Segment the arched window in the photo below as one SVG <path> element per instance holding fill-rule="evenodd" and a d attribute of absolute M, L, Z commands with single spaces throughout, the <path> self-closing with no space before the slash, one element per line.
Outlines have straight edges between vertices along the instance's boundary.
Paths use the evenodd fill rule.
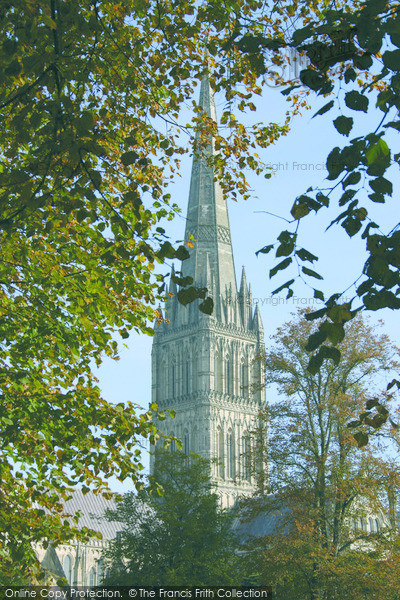
<path fill-rule="evenodd" d="M 251 479 L 251 458 L 250 451 L 251 453 L 250 441 L 248 435 L 243 436 L 243 458 L 242 462 L 243 466 L 243 478 L 248 481 L 252 480 Z"/>
<path fill-rule="evenodd" d="M 380 526 L 379 520 L 377 517 L 375 520 L 375 531 L 378 532 L 379 532 Z"/>
<path fill-rule="evenodd" d="M 63 564 L 63 568 L 65 576 L 69 584 L 72 585 L 72 560 L 70 556 L 66 555 L 64 558 Z"/>
<path fill-rule="evenodd" d="M 97 579 L 98 579 L 97 584 L 99 585 L 103 582 L 104 574 L 104 564 L 102 559 L 101 558 L 98 562 L 98 566 Z"/>
<path fill-rule="evenodd" d="M 369 530 L 370 532 L 374 532 L 375 530 L 375 523 L 373 519 L 373 518 L 370 517 L 369 520 Z"/>
<path fill-rule="evenodd" d="M 171 367 L 171 395 L 173 399 L 175 397 L 176 385 L 176 367 L 174 362 Z"/>
<path fill-rule="evenodd" d="M 228 358 L 228 360 L 226 360 L 225 379 L 225 390 L 227 394 L 231 394 L 232 392 L 232 383 L 231 379 L 232 373 L 231 362 Z"/>
<path fill-rule="evenodd" d="M 366 531 L 366 525 L 365 521 L 363 517 L 361 517 L 360 520 L 360 528 L 362 531 Z"/>
<path fill-rule="evenodd" d="M 198 425 L 194 425 L 191 431 L 190 446 L 190 451 L 195 452 L 197 452 L 201 445 L 201 440 L 197 426 Z"/>
<path fill-rule="evenodd" d="M 191 370 L 191 391 L 192 393 L 197 391 L 198 389 L 198 384 L 197 380 L 198 374 L 198 354 L 193 353 L 192 355 Z"/>
<path fill-rule="evenodd" d="M 230 479 L 235 477 L 235 451 L 234 438 L 233 433 L 229 432 L 227 436 L 227 475 Z"/>
<path fill-rule="evenodd" d="M 185 393 L 188 394 L 189 394 L 190 388 L 190 363 L 188 359 L 185 364 Z"/>
<path fill-rule="evenodd" d="M 183 438 L 183 450 L 186 455 L 189 455 L 190 451 L 189 444 L 189 434 L 187 430 L 185 430 Z"/>
<path fill-rule="evenodd" d="M 225 451 L 224 436 L 223 432 L 221 428 L 220 429 L 219 427 L 217 436 L 218 438 L 218 461 L 219 477 L 223 479 L 225 478 Z"/>
<path fill-rule="evenodd" d="M 222 383 L 223 379 L 222 372 L 222 363 L 220 354 L 216 353 L 214 360 L 214 373 L 215 381 L 214 385 L 217 392 L 221 392 L 223 391 L 223 387 Z"/>
<path fill-rule="evenodd" d="M 97 585 L 96 569 L 94 566 L 90 569 L 89 578 L 89 584 L 92 588 L 93 587 Z"/>
<path fill-rule="evenodd" d="M 249 390 L 249 369 L 248 364 L 243 358 L 243 362 L 241 364 L 240 382 L 241 386 L 241 393 L 242 397 L 247 397 L 250 395 Z"/>

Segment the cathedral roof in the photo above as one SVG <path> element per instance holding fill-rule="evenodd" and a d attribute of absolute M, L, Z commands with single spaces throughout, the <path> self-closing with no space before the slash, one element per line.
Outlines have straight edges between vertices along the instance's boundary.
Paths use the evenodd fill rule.
<path fill-rule="evenodd" d="M 116 506 L 115 498 L 106 499 L 100 494 L 98 495 L 91 491 L 84 495 L 81 489 L 76 489 L 73 493 L 71 498 L 64 503 L 64 507 L 66 514 L 74 515 L 79 511 L 81 514 L 78 524 L 79 528 L 85 527 L 100 532 L 105 540 L 115 539 L 117 531 L 121 531 L 122 525 L 120 522 L 107 520 L 105 516 L 107 509 L 114 510 Z"/>

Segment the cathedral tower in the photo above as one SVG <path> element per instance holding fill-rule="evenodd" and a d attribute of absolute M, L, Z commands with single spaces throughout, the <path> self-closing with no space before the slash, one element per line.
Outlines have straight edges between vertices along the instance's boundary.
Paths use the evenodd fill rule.
<path fill-rule="evenodd" d="M 152 352 L 152 401 L 158 404 L 160 409 L 170 408 L 176 410 L 176 417 L 160 423 L 160 427 L 167 434 L 176 436 L 182 440 L 184 452 L 192 451 L 208 459 L 217 459 L 212 467 L 212 480 L 224 506 L 230 506 L 239 495 L 252 493 L 255 487 L 249 460 L 250 434 L 256 424 L 258 412 L 265 400 L 263 391 L 252 392 L 252 384 L 260 381 L 260 367 L 256 358 L 259 351 L 264 349 L 264 333 L 258 306 L 253 313 L 251 291 L 243 268 L 239 292 L 237 288 L 227 205 L 218 182 L 214 181 L 214 171 L 204 158 L 194 158 L 191 179 L 185 236 L 186 241 L 195 238 L 189 258 L 182 263 L 182 274 L 193 278 L 193 285 L 208 288 L 208 294 L 214 299 L 214 309 L 211 317 L 199 311 L 198 300 L 185 307 L 176 300 L 177 285 L 171 280 L 169 292 L 175 294 L 166 304 L 165 316 L 168 321 L 156 326 Z M 208 79 L 206 76 L 201 83 L 200 106 L 216 122 L 215 104 Z M 214 152 L 211 139 L 208 152 Z"/>

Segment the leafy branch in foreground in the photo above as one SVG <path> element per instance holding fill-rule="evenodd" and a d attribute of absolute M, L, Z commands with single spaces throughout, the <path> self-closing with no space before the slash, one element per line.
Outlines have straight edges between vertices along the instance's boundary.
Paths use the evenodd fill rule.
<path fill-rule="evenodd" d="M 231 36 L 231 14 L 240 19 L 239 3 L 233 3 L 231 12 L 213 2 L 134 0 L 118 3 L 65 0 L 14 1 L 0 6 L 0 297 L 0 431 L 2 439 L 0 454 L 1 503 L 0 518 L 0 570 L 11 582 L 17 571 L 28 576 L 34 560 L 31 542 L 59 543 L 84 534 L 63 518 L 63 501 L 75 485 L 108 493 L 107 479 L 112 475 L 138 482 L 141 470 L 139 440 L 158 436 L 152 421 L 153 411 L 140 412 L 134 402 L 108 403 L 101 396 L 93 371 L 105 355 L 118 358 L 117 333 L 125 340 L 132 329 L 152 335 L 152 321 L 160 316 L 154 305 L 164 298 L 163 278 L 156 268 L 172 258 L 184 258 L 187 247 L 174 248 L 166 237 L 163 222 L 173 218 L 179 208 L 172 202 L 166 186 L 178 175 L 182 156 L 190 149 L 203 155 L 212 134 L 219 152 L 211 160 L 226 195 L 249 194 L 243 167 L 260 170 L 260 162 L 248 154 L 256 144 L 266 145 L 288 131 L 289 116 L 283 125 L 244 125 L 227 109 L 222 117 L 230 127 L 217 135 L 216 125 L 191 98 L 206 71 L 214 88 L 225 93 L 227 100 L 240 102 L 239 110 L 251 110 L 250 95 L 261 92 L 255 75 L 248 71 L 242 89 L 234 91 L 236 81 L 243 81 L 240 59 L 234 67 L 235 77 L 224 67 L 219 40 Z M 194 116 L 190 123 L 180 123 L 181 109 L 192 101 Z M 198 291 L 205 313 L 213 309 L 203 290 Z M 193 292 L 182 290 L 181 299 L 188 302 Z"/>
<path fill-rule="evenodd" d="M 385 233 L 369 215 L 368 203 L 385 204 L 394 192 L 391 174 L 395 165 L 399 163 L 400 155 L 391 149 L 394 143 L 393 134 L 400 129 L 398 114 L 400 107 L 399 93 L 400 71 L 400 3 L 372 0 L 367 2 L 339 3 L 333 7 L 321 1 L 314 8 L 314 14 L 304 17 L 308 2 L 298 2 L 292 9 L 297 26 L 289 37 L 282 36 L 278 28 L 273 39 L 248 34 L 232 43 L 238 51 L 248 56 L 256 56 L 263 67 L 272 55 L 278 62 L 282 48 L 293 48 L 309 59 L 309 66 L 300 72 L 300 80 L 282 92 L 289 98 L 296 97 L 300 83 L 311 93 L 320 96 L 335 95 L 314 116 L 326 120 L 333 109 L 339 107 L 342 114 L 333 119 L 334 128 L 347 139 L 362 114 L 368 114 L 374 124 L 372 130 L 351 140 L 342 147 L 335 147 L 327 157 L 328 180 L 333 186 L 314 190 L 310 188 L 296 199 L 291 210 L 295 230 L 283 232 L 279 238 L 280 244 L 276 251 L 276 257 L 285 256 L 270 272 L 271 277 L 297 262 L 300 274 L 277 288 L 274 293 L 287 289 L 289 298 L 296 278 L 323 279 L 320 274 L 304 265 L 300 261 L 312 262 L 318 258 L 297 244 L 298 226 L 308 215 L 332 205 L 332 198 L 336 197 L 341 210 L 328 226 L 340 224 L 351 238 L 361 232 L 361 239 L 365 240 L 368 257 L 356 282 L 354 298 L 348 303 L 340 303 L 341 293 L 334 294 L 326 303 L 324 313 L 332 323 L 324 323 L 320 332 L 320 345 L 325 341 L 328 330 L 338 332 L 342 323 L 353 318 L 360 309 L 376 311 L 385 308 L 400 309 L 400 238 L 399 223 L 395 220 Z M 329 358 L 336 350 L 321 350 L 320 359 Z M 323 292 L 314 289 L 314 297 L 324 300 Z M 281 8 L 287 20 L 289 9 Z M 261 252 L 270 251 L 273 246 L 268 245 Z M 321 317 L 322 311 L 317 311 L 315 318 Z"/>

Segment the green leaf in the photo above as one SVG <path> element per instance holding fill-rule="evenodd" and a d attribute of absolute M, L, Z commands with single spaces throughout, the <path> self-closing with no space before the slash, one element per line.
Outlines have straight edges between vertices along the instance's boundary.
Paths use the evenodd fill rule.
<path fill-rule="evenodd" d="M 322 346 L 320 350 L 321 353 L 324 359 L 328 359 L 333 360 L 334 364 L 339 364 L 341 358 L 341 354 L 339 350 L 339 349 L 336 348 L 331 346 Z"/>
<path fill-rule="evenodd" d="M 333 121 L 334 125 L 338 132 L 344 135 L 348 136 L 353 126 L 353 118 L 349 117 L 346 117 L 342 115 L 337 118 Z"/>
<path fill-rule="evenodd" d="M 318 299 L 322 301 L 324 301 L 325 300 L 323 292 L 319 290 L 314 289 L 314 298 Z"/>
<path fill-rule="evenodd" d="M 347 186 L 356 184 L 360 181 L 361 177 L 361 173 L 358 171 L 353 171 L 346 177 L 342 184 L 344 190 Z M 354 189 L 351 191 L 355 193 Z M 352 195 L 351 197 L 348 199 L 351 199 Z"/>
<path fill-rule="evenodd" d="M 319 354 L 321 353 L 316 353 L 318 354 L 312 356 L 309 361 L 307 368 L 311 375 L 314 375 L 318 373 L 323 363 L 323 357 Z"/>
<path fill-rule="evenodd" d="M 303 261 L 308 261 L 312 263 L 317 260 L 318 260 L 318 257 L 314 255 L 310 252 L 307 250 L 303 248 L 300 249 L 296 251 L 296 255 Z"/>
<path fill-rule="evenodd" d="M 387 386 L 387 391 L 388 391 L 395 386 L 396 386 L 399 391 L 400 389 L 400 381 L 396 379 L 393 379 Z"/>
<path fill-rule="evenodd" d="M 326 340 L 327 336 L 327 332 L 323 330 L 319 329 L 318 331 L 310 335 L 308 339 L 307 343 L 305 347 L 306 351 L 310 352 L 315 350 Z"/>
<path fill-rule="evenodd" d="M 257 251 L 256 252 L 255 254 L 257 255 L 261 253 L 264 254 L 266 254 L 270 252 L 274 246 L 274 244 L 270 244 Z"/>
<path fill-rule="evenodd" d="M 316 199 L 306 195 L 302 195 L 297 198 L 291 210 L 291 213 L 295 220 L 298 220 L 309 213 L 312 209 L 313 211 L 318 212 L 322 206 L 329 206 L 329 200 L 326 196 L 319 192 L 318 191 Z"/>
<path fill-rule="evenodd" d="M 176 251 L 175 256 L 177 259 L 182 261 L 187 259 L 191 256 L 187 247 L 183 245 L 180 245 Z"/>
<path fill-rule="evenodd" d="M 373 286 L 373 282 L 369 279 L 360 284 L 356 291 L 358 296 L 361 296 L 365 294 L 366 292 L 370 291 Z"/>
<path fill-rule="evenodd" d="M 320 318 L 324 316 L 327 312 L 328 309 L 327 308 L 323 308 L 316 311 L 315 311 L 308 313 L 305 314 L 305 319 L 309 321 L 315 320 Z"/>
<path fill-rule="evenodd" d="M 354 428 L 358 427 L 363 423 L 359 420 L 352 420 L 354 421 L 350 421 L 347 425 L 348 428 Z"/>
<path fill-rule="evenodd" d="M 352 313 L 349 308 L 349 303 L 345 303 L 340 305 L 335 305 L 329 308 L 327 312 L 327 316 L 335 323 L 344 323 L 352 319 L 354 315 Z"/>
<path fill-rule="evenodd" d="M 311 277 L 321 280 L 324 278 L 316 272 L 304 266 L 302 266 L 302 272 Z"/>
<path fill-rule="evenodd" d="M 281 94 L 287 96 L 285 95 L 289 95 L 293 90 L 298 88 L 302 86 L 298 85 L 295 84 L 291 86 L 282 91 Z"/>
<path fill-rule="evenodd" d="M 364 214 L 363 219 L 361 219 L 355 214 L 350 214 L 348 217 L 343 220 L 342 225 L 342 226 L 350 237 L 354 236 L 361 228 L 362 226 L 361 220 L 365 219 L 365 215 Z"/>
<path fill-rule="evenodd" d="M 166 241 L 161 245 L 160 249 L 156 252 L 156 256 L 163 262 L 165 258 L 174 259 L 176 255 L 175 250 L 171 244 L 170 242 Z"/>
<path fill-rule="evenodd" d="M 89 173 L 92 181 L 97 190 L 101 188 L 102 181 L 102 177 L 100 172 L 95 170 L 90 170 Z"/>
<path fill-rule="evenodd" d="M 292 37 L 292 44 L 295 48 L 296 47 L 302 43 L 304 41 L 313 35 L 313 29 L 311 24 L 309 24 L 304 27 L 299 29 L 295 29 L 293 32 Z"/>
<path fill-rule="evenodd" d="M 376 193 L 369 194 L 368 196 L 372 202 L 384 204 L 385 202 L 385 198 L 383 194 L 374 192 Z"/>
<path fill-rule="evenodd" d="M 396 131 L 400 131 L 400 121 L 393 121 L 384 125 L 384 127 L 388 127 L 398 130 Z"/>
<path fill-rule="evenodd" d="M 313 118 L 319 115 L 323 115 L 324 114 L 332 108 L 334 104 L 334 100 L 332 100 L 326 104 L 313 115 Z"/>
<path fill-rule="evenodd" d="M 375 192 L 385 194 L 392 195 L 393 189 L 393 187 L 392 182 L 382 177 L 379 177 L 375 179 L 370 181 L 369 184 L 370 186 Z"/>
<path fill-rule="evenodd" d="M 5 68 L 4 72 L 6 75 L 14 77 L 20 73 L 22 69 L 22 67 L 18 60 L 14 60 Z"/>
<path fill-rule="evenodd" d="M 328 337 L 332 344 L 335 345 L 343 341 L 343 340 L 345 336 L 345 332 L 343 324 L 339 323 L 332 323 L 326 322 L 327 327 L 327 331 Z"/>
<path fill-rule="evenodd" d="M 369 102 L 368 98 L 364 95 L 363 95 L 358 92 L 353 90 L 345 94 L 345 102 L 348 107 L 353 110 L 367 112 L 368 108 Z"/>
<path fill-rule="evenodd" d="M 199 310 L 203 313 L 207 315 L 211 315 L 213 311 L 214 305 L 213 298 L 209 297 L 199 304 Z"/>
<path fill-rule="evenodd" d="M 87 133 L 93 129 L 94 125 L 94 116 L 92 112 L 90 111 L 83 111 L 76 123 L 77 123 L 77 130 L 79 134 L 83 135 Z"/>
<path fill-rule="evenodd" d="M 191 276 L 181 277 L 180 277 L 176 275 L 172 275 L 171 278 L 172 281 L 178 285 L 183 286 L 187 286 L 192 284 L 193 283 L 193 279 Z"/>
<path fill-rule="evenodd" d="M 367 163 L 369 166 L 367 171 L 369 175 L 373 175 L 382 176 L 388 166 L 390 166 L 390 161 L 391 153 L 389 148 L 386 142 L 381 137 L 376 143 L 367 150 L 366 155 Z"/>
<path fill-rule="evenodd" d="M 292 207 L 290 212 L 295 220 L 299 220 L 311 212 L 311 210 L 307 204 L 305 203 L 299 203 L 297 199 Z"/>
<path fill-rule="evenodd" d="M 328 177 L 329 180 L 334 180 L 341 174 L 344 169 L 344 164 L 339 147 L 335 147 L 328 156 L 326 166 L 329 174 Z"/>
<path fill-rule="evenodd" d="M 400 49 L 397 49 L 393 51 L 387 51 L 383 54 L 382 59 L 385 66 L 393 71 L 399 71 L 400 59 Z"/>
<path fill-rule="evenodd" d="M 139 156 L 135 151 L 130 151 L 123 153 L 121 156 L 121 162 L 126 166 L 128 166 L 132 164 L 138 160 Z"/>
<path fill-rule="evenodd" d="M 366 402 L 366 406 L 367 410 L 370 410 L 375 407 L 379 404 L 379 400 L 375 399 L 370 399 Z"/>
<path fill-rule="evenodd" d="M 296 234 L 286 231 L 282 231 L 277 239 L 281 242 L 276 252 L 276 257 L 287 256 L 292 253 L 296 239 Z"/>
<path fill-rule="evenodd" d="M 290 265 L 292 261 L 292 257 L 288 257 L 282 261 L 277 265 L 271 269 L 269 273 L 269 277 L 272 278 L 277 272 L 286 268 Z"/>
<path fill-rule="evenodd" d="M 376 224 L 377 223 L 372 222 L 368 223 L 361 237 L 364 239 L 368 238 L 370 234 L 370 229 L 372 228 L 376 228 L 380 227 Z"/>
<path fill-rule="evenodd" d="M 350 67 L 351 68 L 347 68 L 344 75 L 345 83 L 348 83 L 355 80 L 357 75 L 354 69 Z"/>
<path fill-rule="evenodd" d="M 177 296 L 179 302 L 185 306 L 190 303 L 197 299 L 199 296 L 197 288 L 196 288 L 192 286 L 191 287 L 182 289 L 178 291 Z"/>
<path fill-rule="evenodd" d="M 358 433 L 353 434 L 353 436 L 356 441 L 359 448 L 361 448 L 367 445 L 369 440 L 369 436 L 365 433 L 361 432 L 356 432 Z"/>
<path fill-rule="evenodd" d="M 294 283 L 294 279 L 291 279 L 284 284 L 280 286 L 271 293 L 271 295 L 275 295 L 281 291 L 286 288 L 288 288 Z"/>
<path fill-rule="evenodd" d="M 369 310 L 379 310 L 383 308 L 398 309 L 400 308 L 400 298 L 388 290 L 382 290 L 380 291 L 373 291 L 367 294 L 363 298 L 363 302 L 365 307 Z"/>
<path fill-rule="evenodd" d="M 365 52 L 360 55 L 356 54 L 353 58 L 353 63 L 355 67 L 361 70 L 366 70 L 370 68 L 373 63 L 373 60 L 370 52 Z M 376 49 L 374 54 L 378 52 L 380 48 L 381 44 L 381 40 L 377 37 L 373 40 L 370 38 L 368 41 L 368 47 L 371 51 L 373 45 Z M 373 41 L 375 43 L 370 43 Z"/>
<path fill-rule="evenodd" d="M 333 84 L 327 79 L 326 75 L 322 74 L 315 70 L 310 68 L 300 71 L 300 79 L 304 85 L 317 92 L 326 94 L 330 92 L 333 88 Z"/>

